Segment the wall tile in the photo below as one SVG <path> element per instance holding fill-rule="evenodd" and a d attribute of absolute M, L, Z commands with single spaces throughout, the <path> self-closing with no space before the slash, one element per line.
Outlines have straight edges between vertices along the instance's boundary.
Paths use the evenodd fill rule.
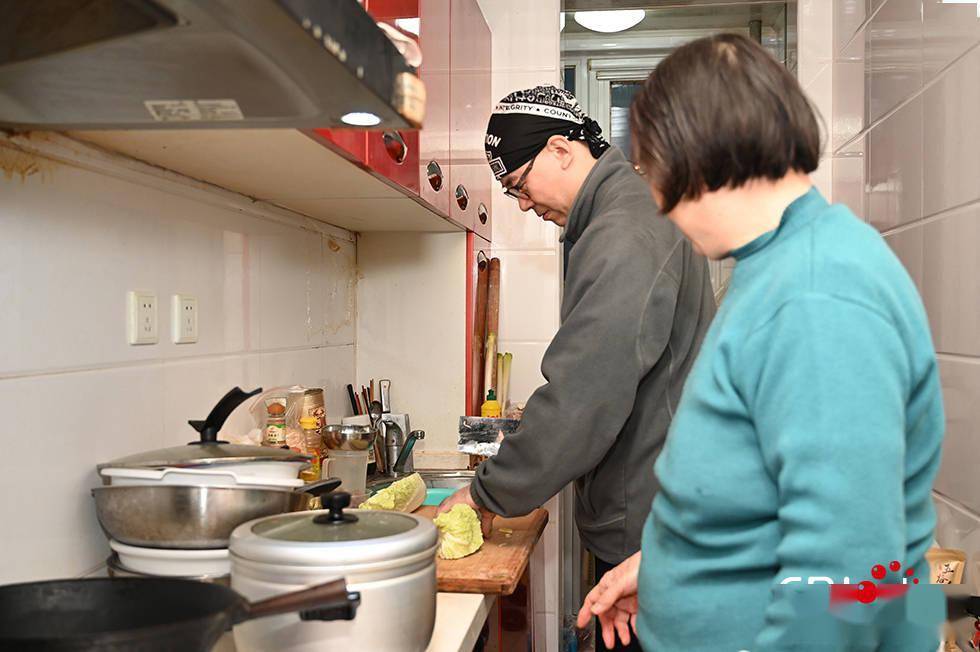
<path fill-rule="evenodd" d="M 864 138 L 861 138 L 851 146 L 846 148 L 840 155 L 834 157 L 833 166 L 833 202 L 846 205 L 859 217 L 863 220 L 867 220 L 866 184 L 866 166 L 867 160 L 865 155 Z"/>
<path fill-rule="evenodd" d="M 976 3 L 969 4 L 959 3 L 939 2 L 935 0 L 923 0 L 923 70 L 926 80 L 930 79 L 951 62 L 977 43 L 980 38 L 980 18 L 978 18 Z"/>
<path fill-rule="evenodd" d="M 798 27 L 798 79 L 804 88 L 808 87 L 824 67 L 831 63 L 834 55 L 834 4 L 825 0 L 801 0 L 797 3 Z"/>
<path fill-rule="evenodd" d="M 4 535 L 0 540 L 0 584 L 79 575 L 103 561 L 109 550 L 98 524 L 89 488 L 100 485 L 95 465 L 139 450 L 148 450 L 165 445 L 162 376 L 152 365 L 99 371 L 0 381 L 0 410 L 7 415 L 21 415 L 15 432 L 8 428 L 4 440 L 3 472 L 0 477 L 0 517 L 5 522 Z"/>
<path fill-rule="evenodd" d="M 977 399 L 980 394 L 980 361 L 958 358 L 940 357 L 940 369 L 947 424 L 942 455 L 942 465 L 934 486 L 936 491 L 958 502 L 975 513 L 980 513 L 980 494 L 977 490 L 977 470 L 980 466 L 980 403 Z"/>
<path fill-rule="evenodd" d="M 556 251 L 494 251 L 494 255 L 501 259 L 501 303 L 499 340 L 546 341 L 553 337 L 558 327 L 558 311 L 560 295 L 559 256 Z"/>
<path fill-rule="evenodd" d="M 539 0 L 535 2 L 502 2 L 498 0 L 480 0 L 479 4 L 491 29 L 493 41 L 493 67 L 495 71 L 525 70 L 556 66 L 559 55 L 559 20 L 560 0 Z"/>
<path fill-rule="evenodd" d="M 887 235 L 885 239 L 905 267 L 921 293 L 922 289 L 923 267 L 923 231 L 921 226 L 915 226 L 911 228 Z"/>
<path fill-rule="evenodd" d="M 277 230 L 273 232 L 252 235 L 251 239 L 256 246 L 256 257 L 253 262 L 257 272 L 253 289 L 253 300 L 265 308 L 259 313 L 254 332 L 258 349 L 270 349 L 297 346 L 313 346 L 321 344 L 323 340 L 321 325 L 324 321 L 324 293 L 321 260 L 323 244 L 319 233 Z"/>
<path fill-rule="evenodd" d="M 831 149 L 835 152 L 864 129 L 866 112 L 864 38 L 861 36 L 854 39 L 851 43 L 835 60 L 833 71 L 833 97 L 832 101 L 833 111 L 832 116 L 824 116 L 832 125 L 832 133 Z"/>
<path fill-rule="evenodd" d="M 834 162 L 833 158 L 829 157 L 825 157 L 820 160 L 819 167 L 810 176 L 813 183 L 825 198 L 830 202 L 834 202 L 833 191 L 833 173 L 832 173 Z"/>
<path fill-rule="evenodd" d="M 867 15 L 867 0 L 835 0 L 834 19 L 834 33 L 835 53 L 839 53 L 849 41 L 854 38 L 858 28 L 862 25 Z"/>
<path fill-rule="evenodd" d="M 821 132 L 821 142 L 824 147 L 824 154 L 828 153 L 831 140 L 828 130 L 832 128 L 833 123 L 832 119 L 834 106 L 833 100 L 834 86 L 834 66 L 832 62 L 828 62 L 818 70 L 811 81 L 803 88 L 819 115 L 818 120 Z"/>
<path fill-rule="evenodd" d="M 902 108 L 872 130 L 869 137 L 868 187 L 868 221 L 879 230 L 885 230 L 919 218 L 921 214 L 921 193 L 923 171 L 922 154 L 922 102 L 917 98 Z"/>
<path fill-rule="evenodd" d="M 362 276 L 358 283 L 357 340 L 357 383 L 366 383 L 371 378 L 392 380 L 392 410 L 410 413 L 413 427 L 426 430 L 426 439 L 418 443 L 418 450 L 456 450 L 458 419 L 465 409 L 465 326 L 466 236 L 460 233 L 436 234 L 408 233 L 365 233 L 358 240 L 358 262 Z"/>
<path fill-rule="evenodd" d="M 980 107 L 980 49 L 975 49 L 946 72 L 937 83 L 925 90 L 922 97 L 924 133 L 923 170 L 923 197 L 924 211 L 927 215 L 980 198 L 980 146 L 980 122 L 977 118 Z"/>
<path fill-rule="evenodd" d="M 500 191 L 501 198 L 493 196 L 493 245 L 495 250 L 540 250 L 544 249 L 557 250 L 560 231 L 559 227 L 538 217 L 533 211 L 525 212 L 520 211 L 518 203 L 506 197 Z"/>
<path fill-rule="evenodd" d="M 889 0 L 873 17 L 865 30 L 866 44 L 866 65 L 868 76 L 868 121 L 872 123 L 922 87 L 922 22 L 921 18 L 922 0 Z"/>
<path fill-rule="evenodd" d="M 499 343 L 499 350 L 512 352 L 514 356 L 512 364 L 512 374 L 509 392 L 509 399 L 511 403 L 525 403 L 534 391 L 546 382 L 540 370 L 541 361 L 550 343 L 549 341 L 534 342 L 518 342 L 503 340 Z"/>
<path fill-rule="evenodd" d="M 975 205 L 954 211 L 924 226 L 924 261 L 923 294 L 937 350 L 946 353 L 980 356 L 980 258 L 977 254 L 977 247 L 980 242 L 980 205 Z"/>

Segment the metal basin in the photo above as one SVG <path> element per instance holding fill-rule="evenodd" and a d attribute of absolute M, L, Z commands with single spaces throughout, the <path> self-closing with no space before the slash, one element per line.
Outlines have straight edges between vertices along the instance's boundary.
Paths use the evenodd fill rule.
<path fill-rule="evenodd" d="M 427 488 L 443 488 L 455 490 L 470 484 L 474 478 L 475 472 L 471 470 L 418 470 Z M 370 480 L 367 485 L 368 492 L 372 493 L 385 488 L 397 480 L 386 476 L 379 476 Z"/>

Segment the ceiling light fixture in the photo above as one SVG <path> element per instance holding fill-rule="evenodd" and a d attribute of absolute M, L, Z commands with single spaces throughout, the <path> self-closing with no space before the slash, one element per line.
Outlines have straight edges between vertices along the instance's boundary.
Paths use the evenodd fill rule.
<path fill-rule="evenodd" d="M 581 26 L 593 31 L 605 33 L 619 32 L 632 28 L 641 22 L 645 16 L 645 10 L 638 9 L 636 10 L 616 10 L 578 11 L 574 12 L 574 20 Z"/>
<path fill-rule="evenodd" d="M 366 112 L 350 112 L 341 117 L 341 121 L 348 125 L 362 127 L 370 127 L 378 125 L 381 121 L 380 117 L 372 113 Z"/>

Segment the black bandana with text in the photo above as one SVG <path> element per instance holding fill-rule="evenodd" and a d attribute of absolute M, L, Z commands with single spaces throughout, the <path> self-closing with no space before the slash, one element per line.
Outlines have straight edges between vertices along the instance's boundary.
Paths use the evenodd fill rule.
<path fill-rule="evenodd" d="M 585 141 L 594 157 L 598 159 L 610 144 L 601 137 L 601 129 L 595 121 L 585 115 L 575 97 L 568 91 L 552 86 L 539 86 L 534 88 L 514 92 L 503 99 L 496 107 L 488 123 L 485 145 L 487 160 L 497 180 L 516 170 L 536 156 L 545 146 L 551 136 L 560 135 L 574 141 Z"/>

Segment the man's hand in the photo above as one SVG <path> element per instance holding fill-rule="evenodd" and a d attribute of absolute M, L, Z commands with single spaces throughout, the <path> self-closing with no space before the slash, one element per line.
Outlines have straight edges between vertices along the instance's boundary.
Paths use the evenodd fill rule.
<path fill-rule="evenodd" d="M 578 615 L 577 625 L 580 629 L 586 627 L 592 616 L 598 616 L 601 627 L 601 634 L 607 648 L 615 647 L 617 632 L 624 645 L 629 645 L 631 639 L 630 626 L 635 631 L 638 608 L 637 591 L 641 552 L 637 552 L 604 575 L 596 586 L 587 595 Z"/>
<path fill-rule="evenodd" d="M 466 485 L 447 498 L 439 505 L 436 516 L 450 510 L 454 505 L 462 503 L 468 505 L 477 512 L 481 519 L 481 527 L 484 537 L 488 537 L 492 530 L 492 524 L 495 514 L 477 505 L 472 498 L 470 491 L 470 486 Z"/>

